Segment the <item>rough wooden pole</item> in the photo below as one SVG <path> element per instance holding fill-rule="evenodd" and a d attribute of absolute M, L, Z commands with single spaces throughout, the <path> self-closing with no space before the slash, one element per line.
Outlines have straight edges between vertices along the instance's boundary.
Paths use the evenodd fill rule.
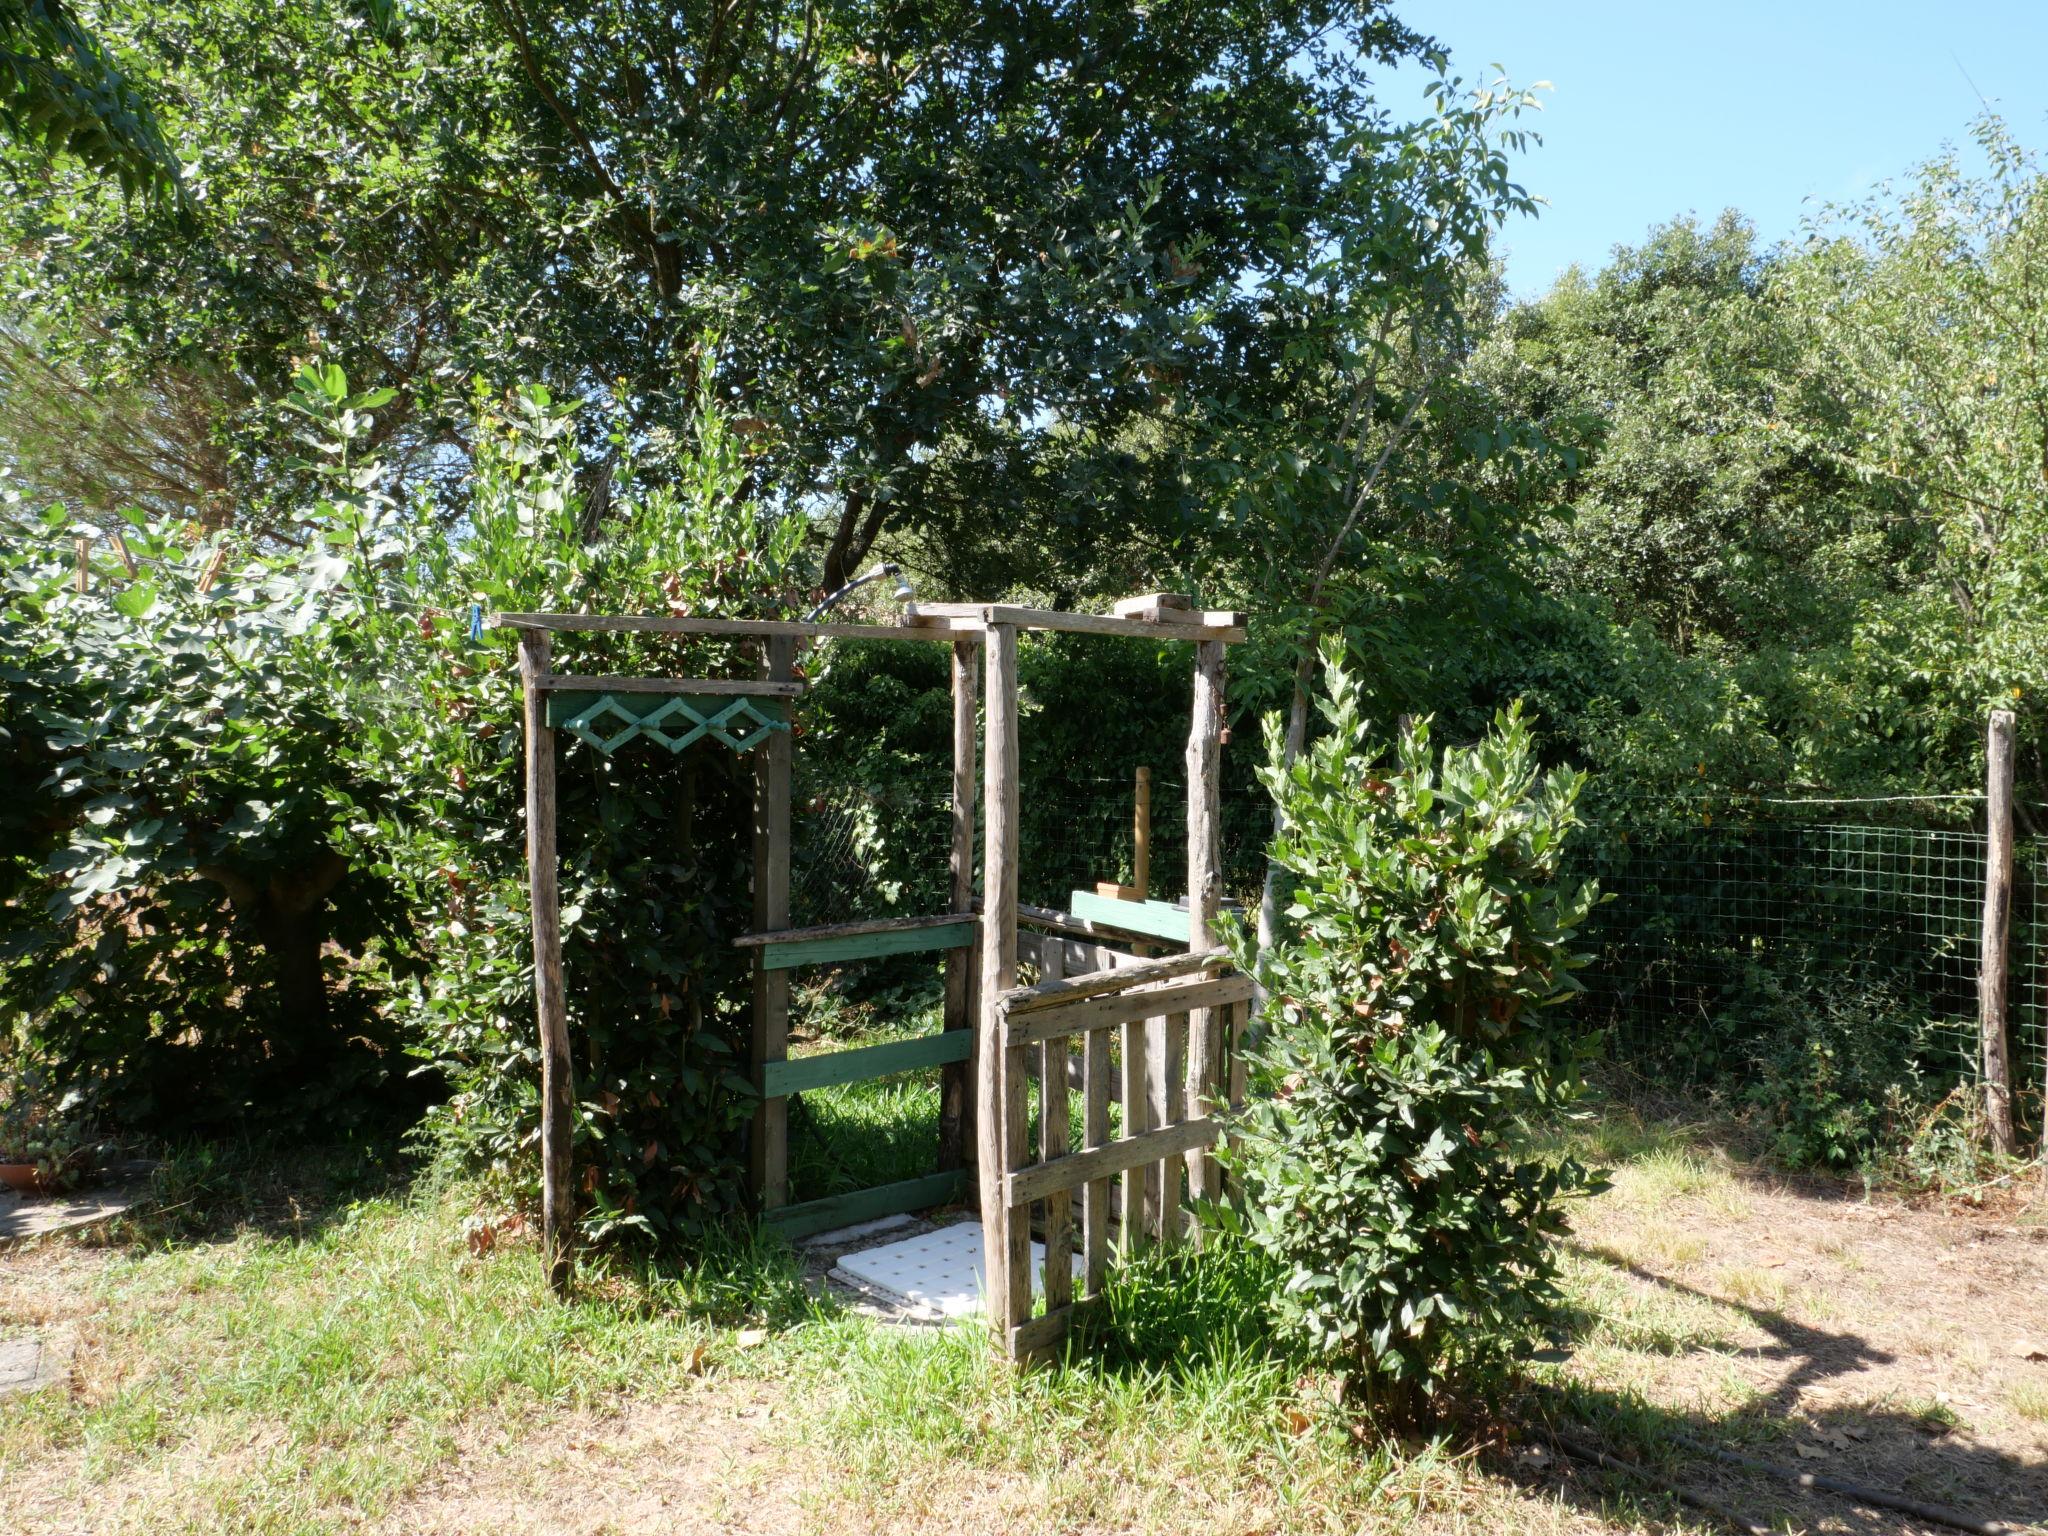
<path fill-rule="evenodd" d="M 950 877 L 951 911 L 966 913 L 974 908 L 974 848 L 979 690 L 979 643 L 965 639 L 954 642 L 951 669 L 953 708 L 953 760 Z M 938 1164 L 941 1170 L 959 1169 L 967 1162 L 974 1143 L 975 1059 L 948 1064 L 942 1069 Z M 978 951 L 955 950 L 947 952 L 945 968 L 944 1027 L 947 1031 L 974 1029 Z"/>
<path fill-rule="evenodd" d="M 787 928 L 790 917 L 790 809 L 793 748 L 791 731 L 777 730 L 755 749 L 752 844 L 753 870 L 753 930 L 758 933 Z M 755 950 L 750 1033 L 750 1066 L 757 1091 L 762 1085 L 765 1066 L 787 1056 L 789 971 L 766 969 L 766 948 Z M 762 1210 L 771 1210 L 788 1203 L 786 1098 L 762 1096 L 756 1108 L 749 1143 L 749 1181 Z M 775 635 L 765 641 L 764 677 L 771 681 L 789 681 L 793 672 L 795 639 Z"/>
<path fill-rule="evenodd" d="M 76 594 L 81 595 L 87 594 L 89 583 L 89 540 L 83 536 L 74 536 L 75 574 L 74 580 Z"/>
<path fill-rule="evenodd" d="M 1019 771 L 1017 633 L 1014 625 L 998 624 L 988 627 L 984 649 L 984 836 L 981 941 L 980 1027 L 977 1056 L 979 1182 L 989 1314 L 1005 1347 L 1009 1328 L 1028 1316 L 1031 1300 L 1028 1218 L 1007 1208 L 1003 1187 L 1003 1173 L 1024 1164 L 1026 1091 L 1021 1052 L 1006 1048 L 998 999 L 1015 982 L 1017 954 Z"/>
<path fill-rule="evenodd" d="M 1132 883 L 1137 901 L 1145 901 L 1150 895 L 1149 879 L 1151 818 L 1151 771 L 1148 765 L 1135 768 L 1133 833 L 1134 842 Z"/>
<path fill-rule="evenodd" d="M 554 734 L 546 722 L 543 680 L 550 671 L 550 638 L 545 631 L 523 630 L 520 634 L 520 662 L 524 691 L 527 847 L 532 918 L 536 1006 L 541 1057 L 541 1135 L 544 1251 L 549 1283 L 558 1295 L 566 1292 L 570 1280 L 574 1198 L 571 1174 L 573 1087 L 562 964 L 556 833 L 557 795 Z"/>
<path fill-rule="evenodd" d="M 1186 751 L 1188 892 L 1191 952 L 1204 952 L 1217 946 L 1216 925 L 1221 900 L 1221 843 L 1220 820 L 1221 746 L 1224 716 L 1225 646 L 1221 641 L 1201 641 L 1196 648 L 1191 726 Z M 1185 1061 L 1185 1113 L 1191 1116 L 1206 1114 L 1217 1095 L 1219 1027 L 1211 1011 L 1202 1011 L 1191 1018 Z M 1217 1166 L 1209 1150 L 1200 1147 L 1185 1154 L 1190 1200 L 1207 1199 L 1215 1194 Z"/>
<path fill-rule="evenodd" d="M 2012 899 L 2013 857 L 2014 713 L 2003 709 L 1991 711 L 1987 735 L 1986 794 L 1986 866 L 1979 987 L 1981 1050 L 1987 1120 L 1993 1144 L 1999 1153 L 2010 1156 L 2016 1149 L 2007 1045 L 2007 960 Z"/>

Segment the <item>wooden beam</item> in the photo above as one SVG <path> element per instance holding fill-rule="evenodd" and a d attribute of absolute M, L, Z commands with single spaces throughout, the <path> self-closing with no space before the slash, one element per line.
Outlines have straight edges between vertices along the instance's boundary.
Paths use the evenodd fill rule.
<path fill-rule="evenodd" d="M 1211 952 L 1218 943 L 1216 927 L 1222 896 L 1220 807 L 1221 747 L 1225 707 L 1225 647 L 1219 642 L 1205 642 L 1196 647 L 1190 731 L 1186 749 L 1188 944 L 1191 953 Z M 1187 1115 L 1208 1113 L 1216 1096 L 1218 1024 L 1203 1010 L 1189 1020 L 1182 1092 Z M 1186 1151 L 1189 1202 L 1194 1206 L 1214 1195 L 1217 1167 L 1206 1146 Z"/>
<path fill-rule="evenodd" d="M 657 615 L 632 616 L 503 612 L 490 615 L 490 627 L 557 632 L 640 632 L 701 635 L 763 640 L 773 638 L 810 639 L 824 638 L 933 641 L 957 638 L 945 629 L 912 624 L 890 626 L 777 620 L 749 620 Z"/>
<path fill-rule="evenodd" d="M 972 1038 L 958 1032 L 943 1032 L 767 1063 L 763 1070 L 763 1093 L 780 1097 L 843 1084 L 865 1082 L 904 1072 L 968 1060 Z"/>
<path fill-rule="evenodd" d="M 881 1217 L 953 1203 L 963 1198 L 969 1184 L 963 1170 L 941 1172 L 858 1191 L 785 1206 L 766 1214 L 763 1225 L 791 1240 Z"/>
<path fill-rule="evenodd" d="M 1249 976 L 1234 975 L 1212 979 L 1195 978 L 1167 984 L 1107 993 L 1011 1016 L 1007 1040 L 1012 1045 L 1036 1044 L 1113 1025 L 1194 1009 L 1218 1007 L 1249 999 L 1253 985 Z"/>
<path fill-rule="evenodd" d="M 1013 1016 L 1104 993 L 1128 990 L 1148 983 L 1165 981 L 1230 963 L 1228 954 L 1213 952 L 1202 954 L 1183 954 L 1141 961 L 1127 967 L 1038 983 L 1028 987 L 1013 987 L 1001 994 L 998 1000 L 1005 1015 Z"/>
<path fill-rule="evenodd" d="M 756 1087 L 764 1092 L 754 1115 L 749 1148 L 750 1188 L 765 1212 L 787 1204 L 787 1100 L 765 1094 L 765 1075 L 769 1065 L 787 1058 L 789 978 L 787 969 L 769 966 L 765 950 L 758 952 L 751 988 L 750 1061 Z M 785 929 L 789 920 L 792 733 L 778 730 L 756 750 L 753 802 L 753 927 L 763 933 Z M 767 639 L 763 664 L 765 681 L 789 682 L 794 666 L 795 638 L 776 634 Z"/>
<path fill-rule="evenodd" d="M 1986 780 L 1986 863 L 1982 923 L 1979 985 L 1981 1058 L 1987 1124 L 1995 1151 L 2010 1157 L 2017 1149 L 2012 1114 L 2007 1022 L 2007 975 L 2014 860 L 2013 805 L 2015 749 L 2013 711 L 1998 709 L 1991 711 L 1987 729 Z"/>
<path fill-rule="evenodd" d="M 920 603 L 917 618 L 935 628 L 956 625 L 969 630 L 984 630 L 998 625 L 1036 632 L 1066 632 L 1138 638 L 1234 643 L 1245 640 L 1243 625 L 1212 625 L 1202 622 L 1175 623 L 994 604 L 960 603 Z"/>
<path fill-rule="evenodd" d="M 760 946 L 763 967 L 771 971 L 905 954 L 972 949 L 975 937 L 975 924 L 972 915 L 960 915 L 935 924 L 925 920 L 909 927 L 893 927 L 862 933 L 849 933 L 831 937 L 793 940 L 771 939 Z"/>
<path fill-rule="evenodd" d="M 1005 1048 L 1003 994 L 1014 986 L 1016 969 L 1019 790 L 1017 630 L 1004 624 L 988 630 L 984 660 L 984 889 L 981 919 L 981 1017 L 977 1047 L 980 1175 L 985 1266 L 991 1320 L 1000 1341 L 1030 1313 L 1029 1220 L 1014 1215 L 1002 1197 L 1002 1178 L 1026 1162 L 1026 1086 L 1022 1050 Z"/>
<path fill-rule="evenodd" d="M 963 637 L 955 640 L 950 661 L 953 736 L 948 888 L 953 912 L 974 913 L 974 848 L 980 668 L 980 646 L 974 639 Z M 971 1049 L 967 1058 L 942 1070 L 940 1090 L 939 1168 L 958 1169 L 970 1161 L 975 1144 L 975 1065 Z M 978 952 L 955 949 L 946 955 L 943 1012 L 945 1031 L 965 1033 L 971 1043 L 976 1036 Z"/>
<path fill-rule="evenodd" d="M 559 1296 L 567 1293 L 571 1273 L 574 1218 L 571 1155 L 574 1099 L 562 962 L 556 831 L 557 795 L 554 734 L 544 719 L 545 690 L 538 683 L 549 671 L 549 637 L 543 633 L 524 633 L 520 639 L 525 749 L 527 848 L 541 1077 L 542 1227 L 548 1283 Z"/>
<path fill-rule="evenodd" d="M 1013 1210 L 1061 1191 L 1069 1191 L 1093 1180 L 1133 1169 L 1158 1165 L 1162 1160 L 1179 1156 L 1191 1148 L 1212 1144 L 1221 1131 L 1218 1120 L 1202 1116 L 1116 1139 L 1101 1146 L 1013 1171 L 1003 1181 L 1004 1198 Z"/>
<path fill-rule="evenodd" d="M 1155 592 L 1117 600 L 1112 605 L 1112 614 L 1117 617 L 1156 620 L 1190 614 L 1192 607 L 1192 597 L 1186 594 Z"/>
<path fill-rule="evenodd" d="M 1140 902 L 1094 892 L 1075 891 L 1070 894 L 1070 904 L 1075 915 L 1129 935 L 1155 938 L 1185 945 L 1191 930 L 1188 910 L 1171 903 L 1155 899 Z"/>
<path fill-rule="evenodd" d="M 549 675 L 539 685 L 548 691 L 614 693 L 729 695 L 792 698 L 801 696 L 807 687 L 803 682 L 735 679 L 701 679 L 607 676 Z"/>

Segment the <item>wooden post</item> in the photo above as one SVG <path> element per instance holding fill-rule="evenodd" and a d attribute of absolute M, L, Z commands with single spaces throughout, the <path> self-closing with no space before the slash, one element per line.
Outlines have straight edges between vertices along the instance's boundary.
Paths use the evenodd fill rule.
<path fill-rule="evenodd" d="M 953 757 L 950 881 L 951 911 L 964 913 L 973 911 L 974 850 L 980 645 L 971 639 L 955 640 L 952 653 Z M 942 1067 L 938 1166 L 942 1171 L 963 1167 L 974 1145 L 975 1060 L 971 1059 Z M 947 1031 L 974 1029 L 978 953 L 956 949 L 947 953 L 945 964 L 944 1027 Z"/>
<path fill-rule="evenodd" d="M 1191 953 L 1201 953 L 1217 947 L 1215 927 L 1221 900 L 1220 757 L 1224 714 L 1225 648 L 1221 641 L 1201 641 L 1196 646 L 1191 725 L 1186 752 L 1188 893 Z M 1218 1029 L 1206 1010 L 1190 1020 L 1185 1066 L 1185 1113 L 1191 1117 L 1209 1113 L 1216 1094 Z M 1190 1149 L 1185 1158 L 1191 1203 L 1214 1195 L 1216 1164 L 1207 1148 Z"/>
<path fill-rule="evenodd" d="M 1134 839 L 1133 866 L 1133 885 L 1136 901 L 1146 901 L 1149 896 L 1149 873 L 1151 818 L 1151 773 L 1148 765 L 1135 768 L 1133 833 Z"/>
<path fill-rule="evenodd" d="M 1987 1120 L 1995 1149 L 2005 1156 L 2016 1150 L 2011 1104 L 2011 1087 L 2007 1048 L 2007 958 L 2012 899 L 2013 863 L 2014 713 L 2001 709 L 1991 711 L 1987 735 L 1986 808 L 1987 844 L 1979 990 L 1981 1050 Z"/>
<path fill-rule="evenodd" d="M 83 536 L 74 536 L 75 569 L 75 590 L 78 595 L 86 595 L 89 584 L 89 540 Z"/>
<path fill-rule="evenodd" d="M 573 1084 L 562 965 L 556 829 L 557 796 L 554 733 L 546 723 L 544 679 L 550 672 L 550 637 L 545 631 L 521 630 L 519 642 L 524 698 L 527 844 L 532 920 L 536 1006 L 541 1057 L 541 1135 L 544 1249 L 549 1284 L 558 1295 L 566 1293 L 570 1277 L 574 1195 L 571 1174 L 571 1142 L 573 1127 Z"/>
<path fill-rule="evenodd" d="M 752 843 L 753 871 L 753 930 L 758 933 L 787 928 L 790 918 L 790 809 L 793 748 L 791 731 L 776 730 L 755 750 Z M 753 1081 L 760 1090 L 766 1065 L 787 1057 L 789 971 L 766 969 L 767 951 L 763 948 L 755 950 L 751 1013 L 750 1052 Z M 756 1107 L 749 1143 L 749 1181 L 762 1210 L 771 1210 L 788 1203 L 786 1098 L 763 1096 Z M 771 681 L 789 681 L 793 672 L 795 639 L 773 635 L 764 641 L 764 676 Z"/>
<path fill-rule="evenodd" d="M 1003 1174 L 1027 1164 L 1025 1047 L 1007 1047 L 999 998 L 1016 981 L 1019 789 L 1017 630 L 1013 624 L 993 624 L 986 631 L 984 667 L 984 838 L 981 943 L 980 1029 L 977 1056 L 979 1186 L 989 1312 L 1000 1342 L 1007 1348 L 1010 1329 L 1028 1318 L 1031 1303 L 1029 1223 L 1024 1213 L 1010 1211 L 1003 1188 Z"/>

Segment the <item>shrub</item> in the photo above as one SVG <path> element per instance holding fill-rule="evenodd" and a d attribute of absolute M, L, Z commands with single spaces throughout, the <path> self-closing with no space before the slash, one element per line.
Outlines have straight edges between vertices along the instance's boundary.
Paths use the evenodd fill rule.
<path fill-rule="evenodd" d="M 1255 1084 L 1233 1159 L 1244 1177 L 1246 1231 L 1286 1275 L 1274 1301 L 1281 1330 L 1345 1375 L 1352 1394 L 1398 1421 L 1419 1419 L 1442 1384 L 1524 1349 L 1550 1318 L 1558 1297 L 1550 1238 L 1564 1230 L 1564 1202 L 1600 1186 L 1576 1161 L 1546 1162 L 1533 1151 L 1529 1122 L 1572 1101 L 1579 1053 L 1552 1009 L 1576 991 L 1571 937 L 1595 900 L 1591 887 L 1561 888 L 1556 874 L 1583 776 L 1561 771 L 1539 777 L 1529 725 L 1517 707 L 1500 715 L 1482 743 L 1433 756 L 1427 721 L 1403 732 L 1391 756 L 1370 741 L 1357 680 L 1328 655 L 1326 729 L 1290 769 L 1280 766 L 1278 724 L 1268 721 L 1265 782 L 1284 816 L 1273 853 L 1296 883 L 1287 936 L 1260 958 L 1239 934 L 1240 959 L 1254 967 L 1268 995 L 1250 1051 Z"/>

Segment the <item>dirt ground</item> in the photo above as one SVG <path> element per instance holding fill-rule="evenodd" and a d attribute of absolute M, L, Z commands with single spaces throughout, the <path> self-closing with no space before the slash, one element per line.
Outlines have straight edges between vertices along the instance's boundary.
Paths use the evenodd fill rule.
<path fill-rule="evenodd" d="M 1656 1453 L 1674 1431 L 1809 1472 L 1880 1487 L 2024 1528 L 2048 1522 L 2048 1208 L 2011 1197 L 1990 1211 L 1941 1207 L 1767 1176 L 1710 1150 L 1677 1146 L 1626 1161 L 1612 1191 L 1579 1210 L 1567 1279 L 1583 1311 L 1568 1361 L 1549 1367 L 1560 1420 L 1772 1530 L 1932 1536 L 1944 1527 L 1745 1472 L 1682 1449 Z M 387 1533 L 564 1533 L 568 1536 L 1132 1528 L 1090 1520 L 1049 1524 L 1033 1478 L 908 1450 L 886 1487 L 853 1486 L 780 1383 L 712 1373 L 678 1394 L 464 1425 L 436 1468 L 361 1529 Z M 1713 1517 L 1692 1512 L 1675 1525 L 1658 1493 L 1526 1443 L 1473 1458 L 1426 1497 L 1390 1506 L 1366 1528 L 1450 1536 L 1452 1532 L 1579 1533 L 1722 1528 Z M 143 1467 L 95 1472 L 90 1444 L 0 1466 L 0 1530 L 29 1533 L 200 1528 L 190 1490 L 260 1473 L 275 1444 L 189 1444 Z M 73 1394 L 105 1393 L 124 1369 L 94 1328 L 92 1283 L 105 1254 L 62 1242 L 0 1257 L 0 1308 L 11 1325 L 65 1326 L 79 1336 Z M 1232 1530 L 1322 1529 L 1315 1519 L 1250 1510 L 1222 1522 Z M 1221 1529 L 1191 1502 L 1188 1523 L 1175 1529 Z"/>

